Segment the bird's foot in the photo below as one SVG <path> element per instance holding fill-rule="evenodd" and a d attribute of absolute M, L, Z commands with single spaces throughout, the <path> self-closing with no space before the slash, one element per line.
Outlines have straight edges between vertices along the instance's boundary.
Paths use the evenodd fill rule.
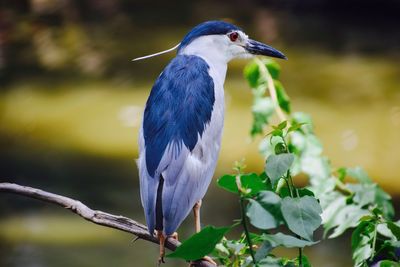
<path fill-rule="evenodd" d="M 157 266 L 160 267 L 161 265 L 161 264 L 165 263 L 164 256 L 160 255 L 158 261 Z"/>
<path fill-rule="evenodd" d="M 190 262 L 189 267 L 206 267 L 217 266 L 217 263 L 208 256 L 206 256 L 201 259 L 202 260 L 198 260 Z"/>
<path fill-rule="evenodd" d="M 211 258 L 212 257 L 207 256 L 203 257 L 203 260 L 207 261 L 212 264 L 216 266 L 217 266 L 217 263 Z"/>
<path fill-rule="evenodd" d="M 174 239 L 174 240 L 178 241 L 178 234 L 179 233 L 175 232 L 171 235 L 170 234 L 170 238 Z"/>
<path fill-rule="evenodd" d="M 164 257 L 165 255 L 165 237 L 162 231 L 158 231 L 157 229 L 157 238 L 159 239 L 160 249 L 159 253 L 160 252 L 158 261 L 158 265 L 156 266 L 160 266 L 163 263 L 165 263 Z"/>

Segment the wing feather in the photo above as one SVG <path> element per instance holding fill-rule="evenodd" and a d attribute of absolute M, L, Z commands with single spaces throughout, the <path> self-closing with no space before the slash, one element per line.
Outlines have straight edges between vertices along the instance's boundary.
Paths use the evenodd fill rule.
<path fill-rule="evenodd" d="M 153 87 L 145 108 L 142 130 L 140 136 L 140 155 L 138 160 L 142 203 L 144 208 L 149 231 L 153 232 L 156 219 L 155 211 L 157 191 L 161 173 L 164 179 L 162 199 L 165 233 L 172 234 L 190 211 L 198 198 L 200 184 L 208 184 L 213 174 L 204 177 L 205 171 L 201 168 L 206 168 L 206 172 L 213 172 L 215 167 L 210 170 L 209 166 L 199 164 L 193 153 L 202 137 L 205 130 L 211 119 L 215 98 L 213 81 L 208 72 L 209 67 L 205 61 L 199 57 L 195 56 L 179 55 L 169 64 L 159 77 Z"/>

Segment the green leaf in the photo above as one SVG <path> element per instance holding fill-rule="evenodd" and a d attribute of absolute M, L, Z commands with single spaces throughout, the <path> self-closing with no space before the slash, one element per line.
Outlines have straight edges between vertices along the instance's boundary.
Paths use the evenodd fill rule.
<path fill-rule="evenodd" d="M 342 167 L 340 168 L 338 168 L 337 171 L 338 175 L 338 179 L 342 182 L 345 180 L 346 174 L 346 168 Z"/>
<path fill-rule="evenodd" d="M 291 110 L 291 106 L 290 99 L 285 90 L 283 86 L 279 81 L 275 80 L 274 83 L 277 95 L 279 105 L 286 113 L 290 114 Z"/>
<path fill-rule="evenodd" d="M 199 232 L 193 235 L 179 246 L 175 251 L 167 255 L 167 257 L 172 258 L 180 258 L 186 260 L 195 260 L 200 259 L 206 255 L 212 252 L 217 244 L 230 229 L 229 227 L 216 228 L 212 226 L 208 226 L 204 228 Z"/>
<path fill-rule="evenodd" d="M 263 206 L 267 208 L 272 207 L 279 207 L 281 202 L 281 198 L 275 193 L 270 191 L 260 191 L 257 197 L 257 201 L 261 203 Z"/>
<path fill-rule="evenodd" d="M 379 261 L 377 266 L 382 267 L 400 267 L 400 263 L 394 262 L 395 261 L 386 260 L 382 260 L 384 261 Z"/>
<path fill-rule="evenodd" d="M 361 208 L 361 207 L 353 204 L 351 205 L 346 205 L 345 199 L 340 198 L 340 202 L 333 202 L 341 206 L 336 206 L 332 203 L 333 205 L 329 209 L 331 213 L 330 220 L 325 220 L 325 212 L 327 212 L 327 209 L 324 210 L 324 214 L 321 215 L 324 219 L 324 226 L 326 229 L 326 233 L 330 228 L 335 228 L 333 233 L 328 238 L 335 238 L 344 233 L 347 229 L 355 227 L 359 224 L 360 219 L 371 214 L 369 211 Z"/>
<path fill-rule="evenodd" d="M 284 143 L 280 142 L 276 144 L 274 150 L 275 154 L 282 154 L 286 152 L 287 150 L 287 149 Z"/>
<path fill-rule="evenodd" d="M 269 97 L 256 97 L 253 104 L 252 108 L 253 118 L 253 122 L 251 132 L 251 136 L 254 136 L 253 137 L 257 134 L 262 134 L 264 126 L 267 124 L 270 118 L 274 113 L 274 105 L 272 101 Z"/>
<path fill-rule="evenodd" d="M 288 260 L 287 260 L 284 265 L 284 267 L 298 267 L 294 261 Z"/>
<path fill-rule="evenodd" d="M 376 225 L 369 221 L 362 221 L 357 227 L 352 234 L 351 242 L 353 254 L 353 259 L 355 262 L 355 266 L 360 266 L 364 263 L 370 258 L 372 258 L 374 252 L 371 245 Z"/>
<path fill-rule="evenodd" d="M 255 210 L 253 210 L 255 218 L 252 219 L 252 224 L 260 229 L 269 229 L 277 227 L 282 221 L 283 223 L 283 218 L 280 210 L 281 198 L 275 193 L 271 191 L 260 191 L 257 196 L 255 200 L 251 200 L 248 208 L 251 207 Z M 274 218 L 273 222 L 275 226 L 266 228 L 267 220 L 270 218 L 265 218 L 260 214 L 266 212 Z M 257 201 L 258 205 L 254 204 L 253 201 Z M 262 225 L 265 227 L 258 227 Z M 259 216 L 258 213 L 256 213 L 259 212 Z"/>
<path fill-rule="evenodd" d="M 293 154 L 287 153 L 281 153 L 283 154 L 275 155 L 270 155 L 267 160 L 265 168 L 266 173 L 271 180 L 271 184 L 275 185 L 278 180 L 284 175 L 285 175 L 291 166 L 294 160 L 294 158 Z"/>
<path fill-rule="evenodd" d="M 288 130 L 288 134 L 290 132 L 296 131 L 300 129 L 302 128 L 300 127 L 304 125 L 307 123 L 298 123 L 294 120 L 293 120 L 291 125 Z"/>
<path fill-rule="evenodd" d="M 394 240 L 396 239 L 394 235 L 389 228 L 388 228 L 386 223 L 379 223 L 377 226 L 377 230 L 379 234 L 383 236 Z"/>
<path fill-rule="evenodd" d="M 273 127 L 281 130 L 282 130 L 286 128 L 287 126 L 287 121 L 286 120 L 282 122 L 275 127 Z"/>
<path fill-rule="evenodd" d="M 241 252 L 246 246 L 244 243 L 241 243 L 237 241 L 233 240 L 234 241 L 228 240 L 226 243 L 227 248 L 234 254 L 237 255 L 239 255 Z"/>
<path fill-rule="evenodd" d="M 255 257 L 255 258 L 257 262 L 266 257 L 273 248 L 273 246 L 269 243 L 271 242 L 266 241 L 264 242 L 263 242 L 256 252 Z"/>
<path fill-rule="evenodd" d="M 244 71 L 244 75 L 249 84 L 251 88 L 254 88 L 258 86 L 259 84 L 260 73 L 259 70 L 259 66 L 253 61 L 245 66 Z"/>
<path fill-rule="evenodd" d="M 298 188 L 296 189 L 300 197 L 304 196 L 308 196 L 315 197 L 314 193 L 310 190 L 306 188 Z M 290 197 L 290 190 L 286 187 L 282 187 L 279 193 L 282 198 L 286 197 Z"/>
<path fill-rule="evenodd" d="M 396 224 L 390 221 L 388 221 L 387 224 L 387 226 L 391 231 L 398 241 L 399 239 L 400 241 L 400 226 L 399 226 Z"/>
<path fill-rule="evenodd" d="M 322 149 L 322 145 L 321 143 L 316 136 L 312 134 L 308 134 L 304 135 L 303 133 L 297 132 L 293 132 L 292 135 L 292 143 L 298 150 L 302 152 L 302 157 L 308 156 L 312 156 L 317 158 L 315 159 L 321 160 Z"/>
<path fill-rule="evenodd" d="M 373 183 L 371 179 L 365 171 L 365 170 L 360 167 L 355 167 L 353 168 L 347 168 L 346 170 L 346 174 L 358 180 L 360 183 L 365 184 L 371 184 Z"/>
<path fill-rule="evenodd" d="M 274 105 L 271 99 L 272 98 L 266 97 L 258 97 L 260 98 L 256 98 L 252 107 L 252 111 L 256 113 L 258 113 L 266 117 L 267 117 L 271 116 L 274 112 Z"/>
<path fill-rule="evenodd" d="M 281 261 L 281 259 L 272 257 L 268 257 L 259 261 L 257 265 L 259 267 L 282 267 L 284 266 Z"/>
<path fill-rule="evenodd" d="M 388 219 L 392 219 L 394 217 L 395 211 L 394 213 L 394 208 L 391 199 L 392 199 L 391 196 L 378 186 L 377 186 L 375 198 L 376 205 L 377 203 L 378 207 L 380 207 L 383 213 L 384 218 Z"/>
<path fill-rule="evenodd" d="M 302 255 L 302 267 L 311 267 L 311 265 L 308 259 L 305 255 Z M 298 256 L 295 260 L 296 266 L 300 266 L 299 258 Z"/>
<path fill-rule="evenodd" d="M 318 243 L 318 241 L 316 242 L 298 239 L 298 238 L 280 233 L 276 233 L 278 234 L 264 234 L 260 237 L 264 240 L 270 242 L 270 245 L 275 248 L 276 247 L 281 246 L 289 248 L 293 248 L 295 247 L 302 248 L 306 246 L 310 246 Z"/>
<path fill-rule="evenodd" d="M 270 138 L 266 138 L 262 139 L 259 145 L 259 152 L 266 158 L 268 158 L 271 154 L 275 154 L 274 152 L 274 148 L 277 143 L 282 142 L 282 138 L 281 137 L 273 136 Z"/>
<path fill-rule="evenodd" d="M 305 126 L 301 128 L 307 133 L 312 133 L 313 131 L 313 124 L 311 116 L 309 114 L 302 112 L 294 112 L 292 115 L 292 120 L 298 123 L 298 124 L 302 124 Z"/>
<path fill-rule="evenodd" d="M 283 137 L 283 131 L 279 129 L 274 129 L 274 130 L 268 133 L 267 136 L 269 135 Z"/>
<path fill-rule="evenodd" d="M 273 59 L 265 58 L 267 59 L 263 59 L 263 61 L 268 70 L 268 71 L 273 79 L 275 80 L 279 79 L 280 69 L 281 69 L 279 65 L 276 61 L 272 60 Z"/>
<path fill-rule="evenodd" d="M 278 222 L 272 214 L 264 208 L 261 204 L 256 201 L 252 199 L 249 199 L 249 203 L 247 206 L 246 211 L 246 215 L 249 219 L 251 224 L 257 228 L 264 230 L 276 228 L 278 226 Z"/>
<path fill-rule="evenodd" d="M 284 218 L 288 227 L 291 231 L 308 240 L 312 241 L 313 237 L 313 233 L 321 224 L 321 216 L 322 210 L 317 200 L 313 197 L 307 196 L 299 198 L 293 198 L 287 197 L 283 199 L 281 206 L 281 211 Z"/>
<path fill-rule="evenodd" d="M 385 218 L 389 219 L 393 218 L 394 214 L 394 209 L 392 204 L 390 195 L 381 189 L 377 184 L 373 183 L 363 183 L 361 184 L 348 184 L 346 185 L 354 194 L 353 198 L 354 202 L 359 204 L 360 206 L 371 205 L 377 205 L 382 212 Z"/>
<path fill-rule="evenodd" d="M 225 247 L 223 243 L 221 242 L 216 245 L 215 248 L 213 255 L 218 256 L 216 257 L 221 258 L 225 259 L 228 258 L 230 254 L 229 250 Z"/>
<path fill-rule="evenodd" d="M 241 184 L 243 188 L 252 190 L 250 192 L 251 195 L 257 194 L 259 191 L 263 190 L 267 190 L 268 188 L 265 181 L 255 173 L 251 173 L 249 174 L 244 174 L 240 176 Z M 239 193 L 239 191 L 236 182 L 236 176 L 232 175 L 225 175 L 220 178 L 219 178 L 217 182 L 219 186 L 228 191 L 234 193 Z"/>
<path fill-rule="evenodd" d="M 253 112 L 253 121 L 250 133 L 251 137 L 255 137 L 257 134 L 261 134 L 263 133 L 263 129 L 267 122 L 267 120 L 265 116 L 261 114 Z"/>
<path fill-rule="evenodd" d="M 346 184 L 347 187 L 354 193 L 353 197 L 353 201 L 362 207 L 367 205 L 368 204 L 373 203 L 373 205 L 375 201 L 376 189 L 376 184 Z"/>

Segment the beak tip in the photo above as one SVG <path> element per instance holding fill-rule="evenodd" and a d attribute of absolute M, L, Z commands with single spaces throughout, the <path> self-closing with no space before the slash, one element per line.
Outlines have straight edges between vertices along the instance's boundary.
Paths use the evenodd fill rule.
<path fill-rule="evenodd" d="M 278 58 L 286 60 L 288 60 L 288 59 L 283 53 L 276 49 L 272 47 L 257 41 L 250 39 L 249 38 L 246 48 L 249 53 L 256 55 L 260 55 Z"/>
<path fill-rule="evenodd" d="M 275 51 L 277 52 L 275 56 L 276 57 L 284 60 L 288 60 L 287 56 L 281 52 L 277 50 Z"/>

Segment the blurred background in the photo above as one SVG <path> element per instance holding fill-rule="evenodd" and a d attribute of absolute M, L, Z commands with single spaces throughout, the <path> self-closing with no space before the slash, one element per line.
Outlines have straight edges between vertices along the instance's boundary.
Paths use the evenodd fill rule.
<path fill-rule="evenodd" d="M 174 53 L 138 62 L 130 62 L 132 58 L 160 51 L 175 46 L 194 25 L 209 19 L 225 19 L 242 27 L 251 37 L 267 43 L 284 52 L 290 60 L 281 62 L 283 83 L 292 99 L 293 109 L 310 113 L 314 119 L 317 133 L 324 145 L 326 154 L 335 167 L 362 165 L 382 187 L 394 196 L 395 206 L 399 211 L 400 133 L 400 1 L 379 1 L 279 0 L 259 1 L 251 0 L 217 1 L 71 0 L 1 0 L 0 13 L 0 182 L 16 182 L 76 198 L 93 208 L 127 216 L 144 223 L 140 202 L 137 169 L 134 160 L 137 156 L 137 137 L 143 109 L 152 84 Z M 57 207 L 19 196 L 1 194 L 0 199 L 0 266 L 155 266 L 158 254 L 157 246 L 143 241 L 131 242 L 134 236 L 91 224 Z M 258 140 L 249 139 L 252 95 L 241 72 L 246 62 L 238 60 L 230 63 L 226 83 L 226 119 L 221 155 L 215 177 L 231 172 L 233 161 L 246 158 L 247 171 L 261 172 L 264 163 L 257 151 Z M 203 203 L 203 224 L 226 225 L 239 216 L 237 199 L 217 187 L 214 180 Z M 315 266 L 351 266 L 350 236 L 325 241 L 306 252 Z M 179 230 L 183 240 L 193 233 L 193 221 L 190 216 Z M 186 266 L 184 262 L 168 260 L 166 266 Z M 295 256 L 297 250 L 286 250 L 276 254 Z"/>

